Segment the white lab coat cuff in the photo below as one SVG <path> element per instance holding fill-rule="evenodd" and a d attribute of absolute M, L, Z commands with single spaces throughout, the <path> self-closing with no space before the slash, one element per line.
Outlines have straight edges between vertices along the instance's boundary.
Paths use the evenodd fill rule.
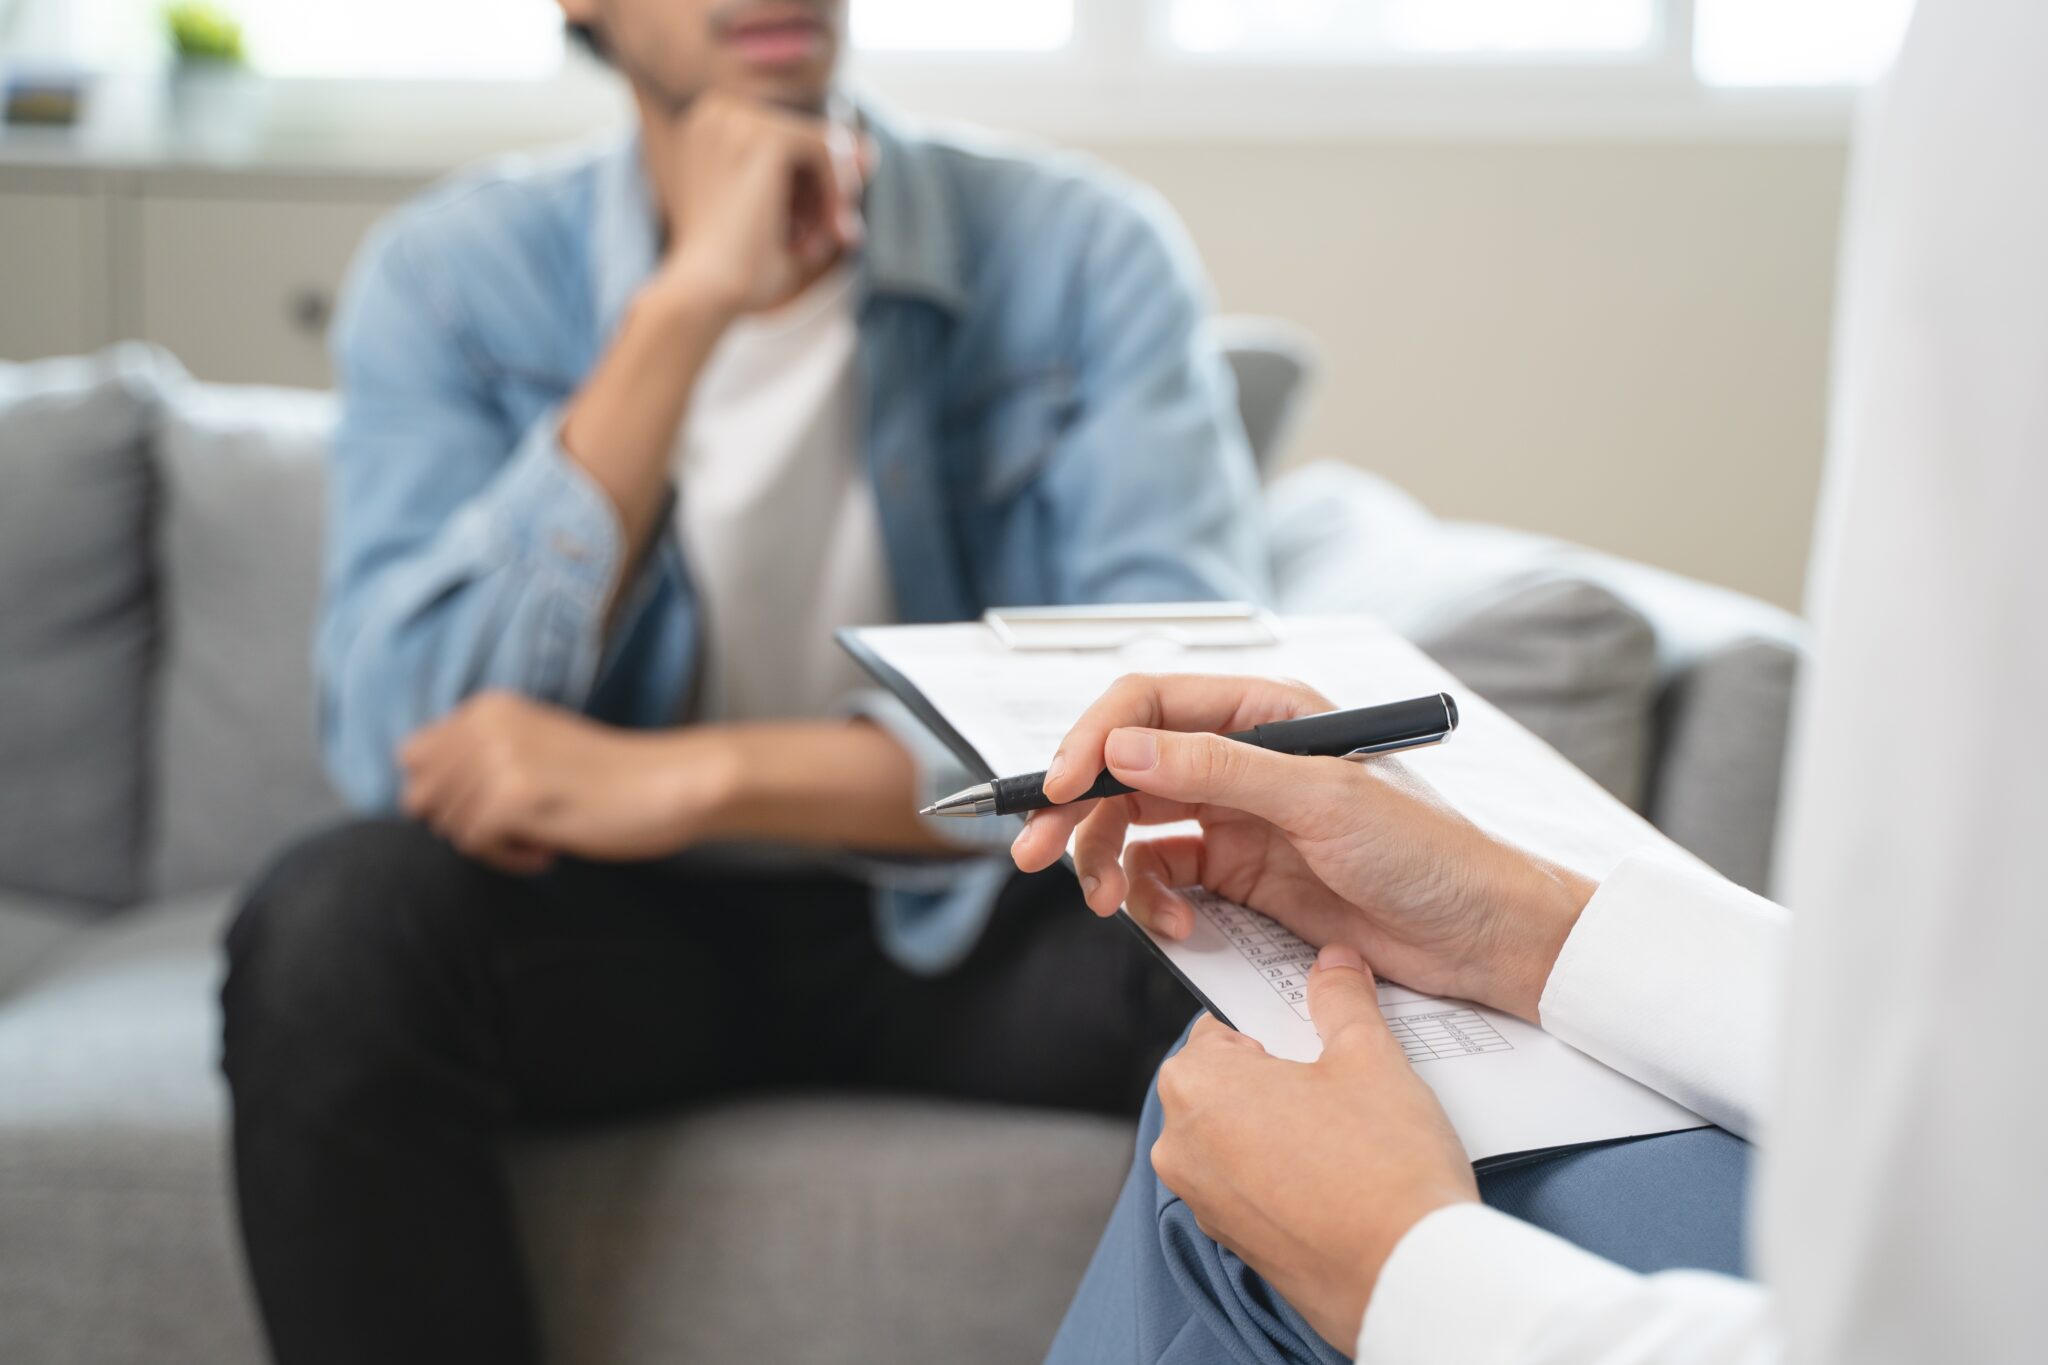
<path fill-rule="evenodd" d="M 1477 1204 L 1447 1206 L 1426 1216 L 1401 1239 L 1381 1271 L 1361 1325 L 1355 1358 L 1362 1365 L 1491 1365 L 1522 1360 L 1561 1314 L 1628 1293 L 1640 1283 L 1634 1274 L 1532 1226 Z"/>
<path fill-rule="evenodd" d="M 1653 853 L 1622 861 L 1589 902 L 1557 959 L 1538 1005 L 1542 1027 L 1561 1040 L 1741 1136 L 1754 1138 L 1756 1114 L 1768 1087 L 1787 922 L 1785 910 L 1707 871 Z"/>

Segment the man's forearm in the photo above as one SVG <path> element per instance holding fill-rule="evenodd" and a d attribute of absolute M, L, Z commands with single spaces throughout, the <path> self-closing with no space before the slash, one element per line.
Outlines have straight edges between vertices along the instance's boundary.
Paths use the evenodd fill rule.
<path fill-rule="evenodd" d="M 861 721 L 817 721 L 731 727 L 720 734 L 730 744 L 728 777 L 711 836 L 888 853 L 932 853 L 959 852 L 937 837 L 918 815 L 917 768 L 910 754 L 883 729 Z"/>
<path fill-rule="evenodd" d="M 621 562 L 636 563 L 652 539 L 665 498 L 672 448 L 685 418 L 697 379 L 730 321 L 730 314 L 709 296 L 690 290 L 680 276 L 663 274 L 641 291 L 603 358 L 569 406 L 562 423 L 561 442 L 567 454 L 605 491 L 618 513 L 628 548 Z"/>

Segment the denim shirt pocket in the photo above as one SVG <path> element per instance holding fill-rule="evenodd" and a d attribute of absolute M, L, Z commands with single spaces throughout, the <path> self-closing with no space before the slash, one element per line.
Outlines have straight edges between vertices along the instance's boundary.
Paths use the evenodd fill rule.
<path fill-rule="evenodd" d="M 1070 371 L 1050 366 L 1018 372 L 988 385 L 954 411 L 942 430 L 952 517 L 963 544 L 973 548 L 965 563 L 978 609 L 991 606 L 1051 604 L 1060 598 L 1061 565 L 1071 557 L 1059 542 L 1058 521 L 1041 490 L 1054 463 L 1077 411 Z"/>
<path fill-rule="evenodd" d="M 1063 367 L 1052 366 L 1017 374 L 989 384 L 950 414 L 946 422 L 945 443 L 955 454 L 951 492 L 957 509 L 967 512 L 999 510 L 1010 505 L 1035 484 L 1055 455 L 1061 436 L 1073 419 L 1075 406 L 1071 373 Z"/>

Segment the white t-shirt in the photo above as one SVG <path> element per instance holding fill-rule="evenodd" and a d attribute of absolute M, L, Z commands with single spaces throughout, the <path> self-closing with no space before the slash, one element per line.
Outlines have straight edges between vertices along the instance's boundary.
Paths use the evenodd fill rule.
<path fill-rule="evenodd" d="M 695 719 L 711 723 L 825 717 L 864 679 L 833 637 L 839 627 L 891 623 L 895 608 L 872 485 L 863 463 L 852 271 L 842 266 L 780 310 L 739 320 L 721 341 L 701 375 L 673 456 L 677 528 L 702 615 L 705 655 Z"/>

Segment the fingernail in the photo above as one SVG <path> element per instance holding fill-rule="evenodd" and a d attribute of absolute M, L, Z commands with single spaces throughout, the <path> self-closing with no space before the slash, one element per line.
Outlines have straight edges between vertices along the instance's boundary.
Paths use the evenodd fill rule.
<path fill-rule="evenodd" d="M 1157 737 L 1149 732 L 1138 730 L 1116 730 L 1111 733 L 1105 747 L 1105 754 L 1110 766 L 1128 772 L 1144 772 L 1156 767 L 1158 757 Z"/>
<path fill-rule="evenodd" d="M 1163 932 L 1170 938 L 1177 941 L 1185 938 L 1191 929 L 1188 918 L 1184 913 L 1176 909 L 1162 912 L 1158 918 Z"/>
<path fill-rule="evenodd" d="M 1084 892 L 1084 897 L 1092 897 L 1101 884 L 1100 879 L 1094 876 L 1087 876 L 1082 878 L 1081 885 Z"/>
<path fill-rule="evenodd" d="M 1362 971 L 1365 964 L 1360 953 L 1348 944 L 1332 943 L 1321 948 L 1316 960 L 1316 970 L 1323 970 L 1345 968 Z"/>
<path fill-rule="evenodd" d="M 1064 769 L 1065 763 L 1065 757 L 1062 749 L 1054 754 L 1045 771 L 1045 779 L 1048 783 L 1058 778 Z"/>

